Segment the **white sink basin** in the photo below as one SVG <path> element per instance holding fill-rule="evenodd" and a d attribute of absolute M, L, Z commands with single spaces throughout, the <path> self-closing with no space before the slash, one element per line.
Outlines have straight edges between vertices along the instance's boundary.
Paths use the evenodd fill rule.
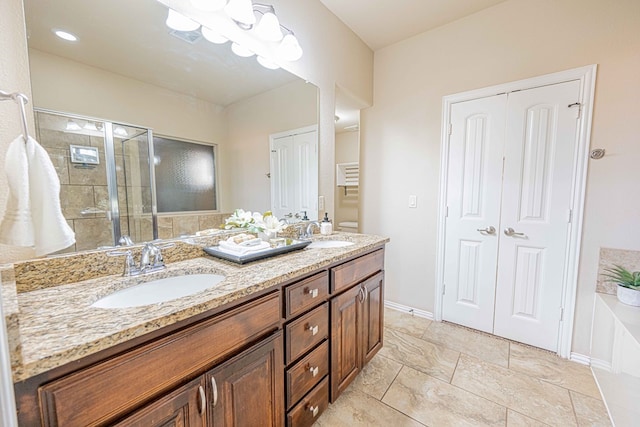
<path fill-rule="evenodd" d="M 316 248 L 318 249 L 331 248 L 339 248 L 353 245 L 353 242 L 336 240 L 320 240 L 318 241 L 313 241 L 310 245 L 306 247 L 312 249 Z"/>
<path fill-rule="evenodd" d="M 197 293 L 203 291 L 216 285 L 222 281 L 226 277 L 216 274 L 193 274 L 160 279 L 140 284 L 115 292 L 104 297 L 95 302 L 92 306 L 100 308 L 121 308 L 136 307 L 165 302 Z"/>

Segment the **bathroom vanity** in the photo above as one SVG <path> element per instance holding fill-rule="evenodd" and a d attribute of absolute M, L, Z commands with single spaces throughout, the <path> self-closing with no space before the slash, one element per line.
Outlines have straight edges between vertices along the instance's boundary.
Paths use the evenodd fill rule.
<path fill-rule="evenodd" d="M 14 325 L 13 369 L 20 425 L 71 426 L 104 425 L 151 426 L 155 425 L 310 426 L 341 393 L 382 346 L 385 237 L 346 234 L 332 238 L 352 241 L 353 246 L 304 250 L 242 266 L 205 256 L 172 263 L 163 275 L 185 275 L 205 272 L 225 275 L 225 280 L 209 290 L 158 305 L 117 309 L 99 309 L 89 305 L 115 289 L 130 285 L 125 279 L 111 276 L 18 293 Z M 65 304 L 53 300 L 62 297 Z"/>

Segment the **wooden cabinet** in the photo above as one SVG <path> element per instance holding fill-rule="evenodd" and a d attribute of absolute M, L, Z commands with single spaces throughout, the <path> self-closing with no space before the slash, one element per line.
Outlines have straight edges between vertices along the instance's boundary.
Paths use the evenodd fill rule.
<path fill-rule="evenodd" d="M 195 380 L 138 411 L 118 423 L 114 424 L 117 427 L 154 427 L 183 426 L 202 427 L 206 426 L 206 414 L 207 408 L 204 377 L 202 376 Z"/>
<path fill-rule="evenodd" d="M 333 403 L 383 345 L 384 288 L 383 251 L 377 251 L 332 269 L 332 290 L 346 290 L 330 299 L 331 321 L 331 399 Z"/>
<path fill-rule="evenodd" d="M 282 426 L 284 422 L 284 402 L 282 340 L 280 331 L 276 336 L 208 372 L 205 376 L 207 385 L 209 389 L 210 425 L 216 427 L 271 427 Z"/>
<path fill-rule="evenodd" d="M 189 327 L 183 330 L 141 346 L 41 386 L 38 390 L 42 418 L 44 426 L 81 426 L 109 424 L 184 383 L 185 379 L 197 376 L 210 366 L 223 361 L 231 355 L 277 330 L 280 324 L 281 303 L 278 293 L 272 293 L 261 298 Z M 36 421 L 26 421 L 21 424 L 36 425 Z"/>
<path fill-rule="evenodd" d="M 284 288 L 284 311 L 286 322 L 284 326 L 285 338 L 285 360 L 286 366 L 285 383 L 287 418 L 287 427 L 302 427 L 311 426 L 328 405 L 329 347 L 329 306 L 327 299 L 329 292 L 329 276 L 326 270 Z"/>

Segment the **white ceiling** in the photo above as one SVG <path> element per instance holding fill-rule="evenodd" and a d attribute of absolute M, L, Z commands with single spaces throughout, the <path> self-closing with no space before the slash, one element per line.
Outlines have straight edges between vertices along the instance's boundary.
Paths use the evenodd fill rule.
<path fill-rule="evenodd" d="M 454 21 L 507 0 L 320 0 L 325 6 L 350 28 L 374 51 L 421 33 Z"/>

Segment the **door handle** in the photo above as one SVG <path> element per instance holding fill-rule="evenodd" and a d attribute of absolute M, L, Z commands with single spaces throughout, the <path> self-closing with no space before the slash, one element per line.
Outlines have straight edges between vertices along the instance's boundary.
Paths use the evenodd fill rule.
<path fill-rule="evenodd" d="M 510 227 L 504 230 L 504 234 L 507 236 L 514 237 L 524 237 L 526 233 L 516 232 L 515 231 L 513 228 Z"/>
<path fill-rule="evenodd" d="M 484 233 L 492 235 L 495 234 L 496 230 L 493 226 L 490 226 L 483 229 L 477 229 L 478 232 Z"/>
<path fill-rule="evenodd" d="M 213 397 L 213 406 L 214 408 L 217 404 L 218 398 L 218 394 L 217 385 L 215 379 L 216 378 L 212 376 L 211 378 Z"/>
<path fill-rule="evenodd" d="M 202 386 L 199 386 L 198 390 L 199 392 L 200 401 L 199 406 L 199 411 L 200 415 L 204 415 L 205 409 L 206 411 L 206 399 L 204 390 Z"/>

